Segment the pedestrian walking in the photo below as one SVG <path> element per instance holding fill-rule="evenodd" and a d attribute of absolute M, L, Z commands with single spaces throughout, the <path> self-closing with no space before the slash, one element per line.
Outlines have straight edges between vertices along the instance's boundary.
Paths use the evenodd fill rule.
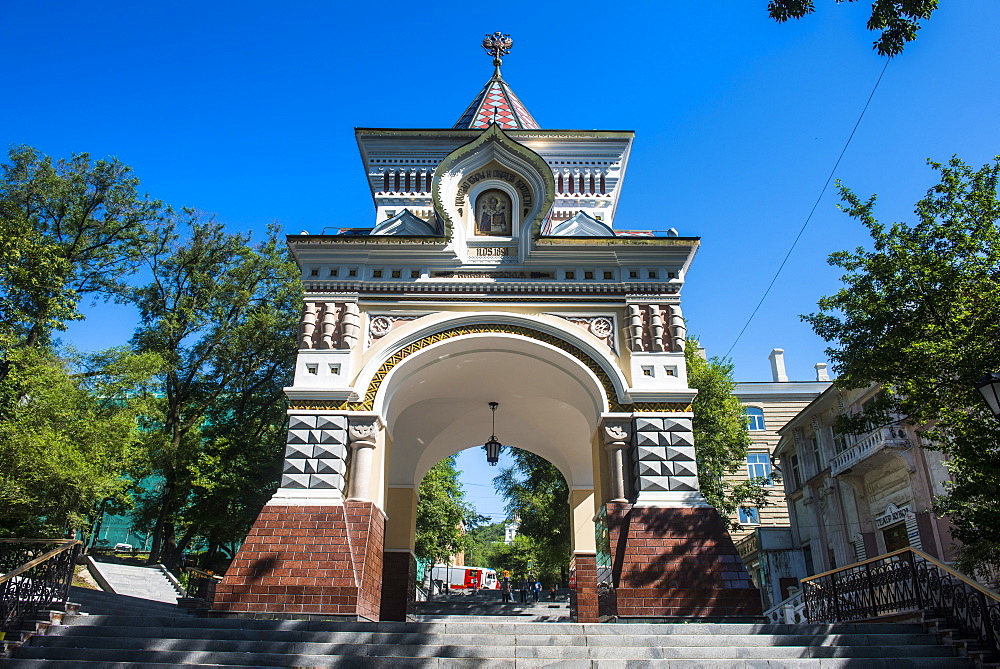
<path fill-rule="evenodd" d="M 532 592 L 533 590 L 533 599 L 536 604 L 539 600 L 540 594 L 542 587 L 541 581 L 536 581 L 533 585 Z"/>
<path fill-rule="evenodd" d="M 552 601 L 556 601 L 557 595 L 557 586 L 554 582 L 550 587 L 550 600 Z"/>
<path fill-rule="evenodd" d="M 521 603 L 526 603 L 528 595 L 528 582 L 523 575 L 519 580 L 517 586 Z"/>
<path fill-rule="evenodd" d="M 509 603 L 511 600 L 511 582 L 509 572 L 505 570 L 504 576 L 501 582 L 502 603 Z"/>

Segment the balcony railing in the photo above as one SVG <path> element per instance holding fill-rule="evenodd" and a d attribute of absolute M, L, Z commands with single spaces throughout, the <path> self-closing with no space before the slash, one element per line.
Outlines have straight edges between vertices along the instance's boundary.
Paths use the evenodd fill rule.
<path fill-rule="evenodd" d="M 993 660 L 1000 658 L 1000 597 L 919 550 L 908 548 L 804 579 L 802 584 L 809 623 L 827 623 L 869 620 L 890 616 L 905 616 L 922 614 L 925 621 L 942 620 Z"/>
<path fill-rule="evenodd" d="M 82 543 L 76 540 L 0 539 L 0 597 L 0 633 L 18 629 L 26 619 L 30 619 L 42 611 L 64 607 L 67 600 L 76 562 Z"/>
<path fill-rule="evenodd" d="M 836 456 L 830 461 L 831 471 L 831 476 L 835 476 L 843 472 L 884 448 L 908 448 L 912 445 L 902 427 L 894 426 L 885 426 L 872 431 L 866 435 L 849 448 Z"/>

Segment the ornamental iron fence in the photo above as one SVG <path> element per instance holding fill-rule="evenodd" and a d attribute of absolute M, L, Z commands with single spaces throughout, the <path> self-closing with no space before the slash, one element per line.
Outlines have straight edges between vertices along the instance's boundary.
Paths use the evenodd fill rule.
<path fill-rule="evenodd" d="M 808 621 L 812 623 L 825 623 L 870 620 L 883 617 L 922 613 L 925 620 L 934 619 L 944 620 L 962 636 L 976 641 L 994 658 L 1000 658 L 1000 597 L 918 549 L 906 548 L 888 554 L 803 579 L 802 583 Z"/>
<path fill-rule="evenodd" d="M 204 600 L 209 605 L 213 604 L 216 586 L 223 578 L 210 572 L 192 567 L 186 567 L 187 580 L 186 589 L 187 597 L 191 598 Z"/>
<path fill-rule="evenodd" d="M 76 540 L 15 539 L 0 539 L 0 630 L 0 634 L 19 629 L 25 620 L 35 617 L 40 611 L 58 608 L 65 609 L 75 565 L 83 542 Z"/>

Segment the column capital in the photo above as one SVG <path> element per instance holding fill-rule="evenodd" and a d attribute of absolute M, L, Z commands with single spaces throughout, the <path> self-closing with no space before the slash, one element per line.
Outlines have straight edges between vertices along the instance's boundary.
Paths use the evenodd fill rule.
<path fill-rule="evenodd" d="M 348 429 L 349 445 L 353 448 L 375 448 L 378 433 L 384 428 L 384 423 L 380 415 L 376 413 L 360 413 L 358 414 L 348 414 Z"/>
<path fill-rule="evenodd" d="M 619 449 L 628 447 L 632 438 L 632 421 L 631 417 L 606 417 L 602 419 L 600 428 L 601 436 L 603 445 L 608 449 Z"/>

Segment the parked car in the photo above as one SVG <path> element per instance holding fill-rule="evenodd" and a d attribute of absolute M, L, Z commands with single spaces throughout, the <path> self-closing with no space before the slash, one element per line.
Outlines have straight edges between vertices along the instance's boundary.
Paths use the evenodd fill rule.
<path fill-rule="evenodd" d="M 114 549 L 115 552 L 134 552 L 134 546 L 128 543 L 120 542 L 115 544 Z"/>

